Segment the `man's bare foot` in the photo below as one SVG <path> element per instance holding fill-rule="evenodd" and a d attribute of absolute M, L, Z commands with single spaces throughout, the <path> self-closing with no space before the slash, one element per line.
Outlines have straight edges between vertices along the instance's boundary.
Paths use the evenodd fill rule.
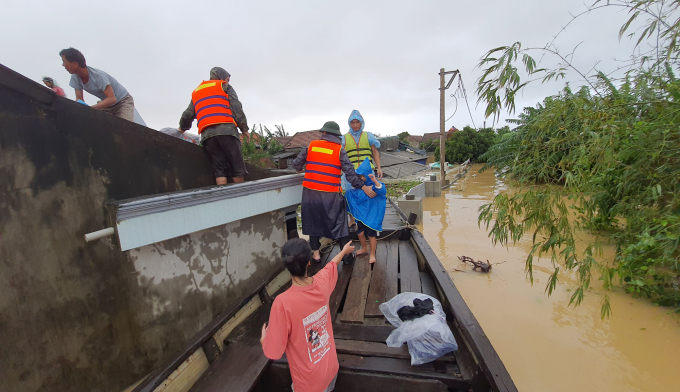
<path fill-rule="evenodd" d="M 371 255 L 370 260 L 369 258 L 369 263 L 372 264 L 376 262 L 376 260 L 375 256 Z"/>
<path fill-rule="evenodd" d="M 367 253 L 367 250 L 362 248 L 362 249 L 359 250 L 355 252 L 357 256 Z"/>
<path fill-rule="evenodd" d="M 318 250 L 314 251 L 313 252 L 313 257 L 314 261 L 319 262 L 320 260 L 320 251 Z"/>

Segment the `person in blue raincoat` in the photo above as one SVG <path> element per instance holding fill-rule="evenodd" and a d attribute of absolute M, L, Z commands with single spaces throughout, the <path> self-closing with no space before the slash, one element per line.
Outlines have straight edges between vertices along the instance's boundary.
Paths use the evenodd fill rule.
<path fill-rule="evenodd" d="M 366 236 L 369 236 L 370 248 L 370 252 L 369 263 L 374 263 L 376 259 L 377 236 L 381 230 L 386 208 L 386 186 L 377 180 L 371 167 L 370 160 L 366 157 L 356 170 L 356 173 L 363 182 L 364 180 L 364 186 L 370 186 L 377 196 L 372 198 L 368 196 L 360 189 L 350 189 L 345 194 L 348 206 L 348 212 L 353 216 L 357 223 L 357 233 L 362 249 L 356 252 L 357 256 L 367 252 Z"/>
<path fill-rule="evenodd" d="M 342 146 L 345 150 L 350 161 L 356 169 L 367 156 L 371 162 L 371 166 L 377 174 L 377 179 L 382 179 L 383 173 L 381 168 L 380 157 L 378 150 L 381 146 L 380 142 L 372 133 L 364 131 L 365 123 L 364 119 L 358 110 L 353 110 L 348 120 L 348 124 L 350 127 L 349 132 L 343 135 L 342 140 Z M 353 188 L 346 179 L 343 173 L 341 181 L 343 193 Z M 354 224 L 353 219 L 349 219 L 350 226 Z"/>

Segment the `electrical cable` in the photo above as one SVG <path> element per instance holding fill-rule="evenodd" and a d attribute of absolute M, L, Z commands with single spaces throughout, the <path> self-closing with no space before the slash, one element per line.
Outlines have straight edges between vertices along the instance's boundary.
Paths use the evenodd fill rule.
<path fill-rule="evenodd" d="M 458 98 L 463 96 L 460 93 L 460 85 L 459 85 L 455 92 L 449 95 L 452 97 L 456 100 L 455 104 L 455 108 L 454 113 L 445 120 L 445 122 L 447 122 L 457 113 L 458 107 Z M 459 77 L 460 79 L 460 74 L 459 74 L 454 77 L 455 80 L 455 77 Z"/>
<path fill-rule="evenodd" d="M 458 100 L 454 92 L 454 94 L 449 95 L 452 97 L 456 100 L 455 108 L 454 112 L 450 117 L 445 120 L 445 122 L 447 122 L 457 113 L 458 105 Z"/>
<path fill-rule="evenodd" d="M 464 85 L 462 79 L 462 75 L 459 79 L 459 88 L 461 88 L 464 95 L 465 100 L 471 119 L 472 122 L 475 129 L 477 128 L 473 118 L 472 117 L 471 111 L 469 105 L 468 99 Z"/>

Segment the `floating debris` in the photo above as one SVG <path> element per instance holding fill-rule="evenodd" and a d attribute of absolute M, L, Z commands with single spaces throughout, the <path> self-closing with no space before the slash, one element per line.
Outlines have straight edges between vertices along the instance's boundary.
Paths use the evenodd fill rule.
<path fill-rule="evenodd" d="M 504 261 L 500 263 L 491 264 L 488 260 L 486 262 L 482 261 L 476 261 L 470 257 L 463 255 L 464 256 L 459 256 L 458 259 L 462 261 L 464 263 L 469 263 L 474 266 L 473 267 L 473 271 L 479 269 L 481 272 L 488 273 L 491 269 L 493 265 L 505 263 L 507 261 Z"/>

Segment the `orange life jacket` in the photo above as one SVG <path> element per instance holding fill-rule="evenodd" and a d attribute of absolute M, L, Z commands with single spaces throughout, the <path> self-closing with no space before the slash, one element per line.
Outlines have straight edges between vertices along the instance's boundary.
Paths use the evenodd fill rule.
<path fill-rule="evenodd" d="M 221 85 L 227 81 L 217 80 L 204 81 L 192 92 L 192 100 L 198 124 L 199 135 L 205 127 L 217 124 L 226 123 L 232 123 L 236 125 L 229 103 L 229 96 L 223 90 Z"/>
<path fill-rule="evenodd" d="M 340 192 L 341 172 L 340 153 L 341 145 L 323 140 L 316 140 L 311 142 L 308 148 L 303 187 L 314 190 L 328 192 Z"/>

